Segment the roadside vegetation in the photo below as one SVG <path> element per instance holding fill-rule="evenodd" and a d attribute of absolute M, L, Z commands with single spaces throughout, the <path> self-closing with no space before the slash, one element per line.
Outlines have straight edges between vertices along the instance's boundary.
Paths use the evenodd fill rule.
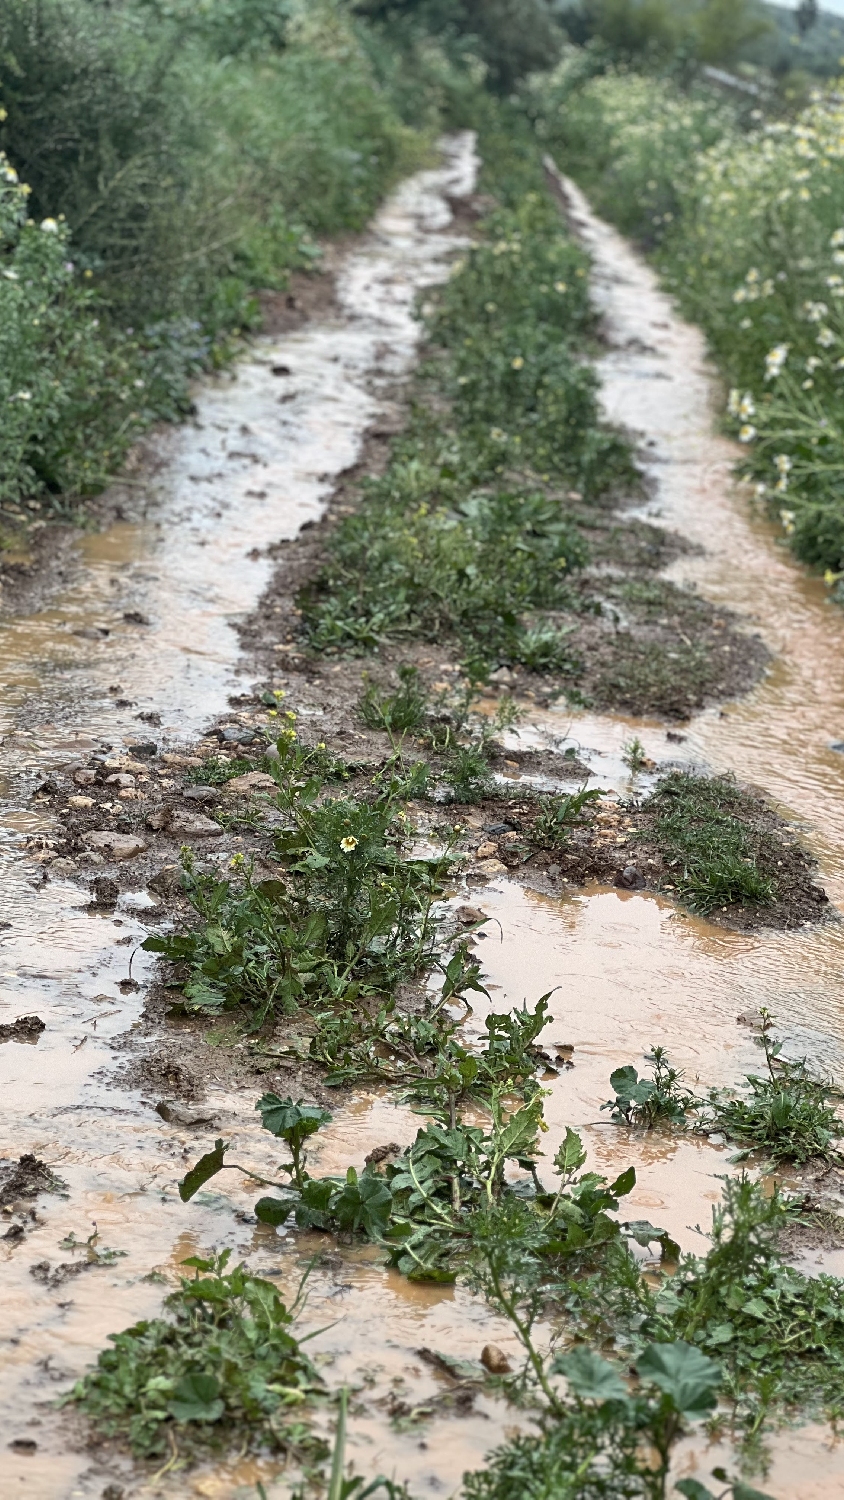
<path fill-rule="evenodd" d="M 597 208 L 648 249 L 685 314 L 704 328 L 729 386 L 724 423 L 747 449 L 741 472 L 754 481 L 757 499 L 781 525 L 784 536 L 804 563 L 825 573 L 830 589 L 837 592 L 844 567 L 844 513 L 840 499 L 844 441 L 839 415 L 844 364 L 844 194 L 839 183 L 843 111 L 835 87 L 807 91 L 803 108 L 784 113 L 763 96 L 719 90 L 696 73 L 686 79 L 665 64 L 655 70 L 643 54 L 624 63 L 591 49 L 570 50 L 554 73 L 537 80 L 524 99 L 541 137 L 563 167 L 583 185 Z"/>

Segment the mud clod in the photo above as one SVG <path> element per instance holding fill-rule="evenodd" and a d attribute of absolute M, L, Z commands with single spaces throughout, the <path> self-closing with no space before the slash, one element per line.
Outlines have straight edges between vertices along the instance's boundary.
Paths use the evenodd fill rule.
<path fill-rule="evenodd" d="M 0 1043 L 10 1041 L 29 1043 L 36 1043 L 40 1035 L 46 1028 L 45 1023 L 36 1015 L 27 1015 L 16 1019 L 13 1023 L 0 1025 Z"/>

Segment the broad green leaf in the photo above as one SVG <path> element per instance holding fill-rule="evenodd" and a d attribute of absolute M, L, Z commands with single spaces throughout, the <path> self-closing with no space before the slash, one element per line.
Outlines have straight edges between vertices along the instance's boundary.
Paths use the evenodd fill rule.
<path fill-rule="evenodd" d="M 259 1221 L 277 1227 L 284 1224 L 295 1206 L 297 1200 L 289 1196 L 285 1198 L 278 1198 L 266 1196 L 258 1200 L 255 1205 L 255 1213 Z"/>
<path fill-rule="evenodd" d="M 286 1138 L 295 1133 L 296 1139 L 304 1139 L 317 1131 L 332 1120 L 332 1114 L 318 1106 L 294 1102 L 291 1098 L 283 1099 L 272 1093 L 266 1093 L 254 1106 L 261 1114 L 263 1127 L 279 1138 Z"/>
<path fill-rule="evenodd" d="M 168 1409 L 172 1416 L 179 1422 L 215 1422 L 222 1416 L 225 1409 L 224 1401 L 220 1397 L 219 1383 L 214 1375 L 202 1374 L 191 1374 L 182 1378 L 175 1387 Z"/>
<path fill-rule="evenodd" d="M 567 1176 L 578 1170 L 586 1162 L 587 1153 L 577 1132 L 567 1125 L 565 1137 L 554 1158 L 554 1164 L 557 1171 L 560 1175 Z"/>
<path fill-rule="evenodd" d="M 684 1414 L 702 1416 L 715 1405 L 722 1374 L 720 1365 L 683 1340 L 674 1343 L 650 1344 L 636 1362 L 640 1377 L 651 1380 L 670 1397 L 678 1412 Z"/>
<path fill-rule="evenodd" d="M 712 1491 L 695 1479 L 687 1478 L 675 1482 L 675 1489 L 688 1500 L 716 1500 Z"/>
<path fill-rule="evenodd" d="M 733 1500 L 774 1500 L 767 1492 L 761 1492 L 754 1488 L 747 1485 L 738 1479 L 733 1486 Z"/>
<path fill-rule="evenodd" d="M 638 1073 L 636 1068 L 631 1065 L 627 1065 L 614 1070 L 610 1077 L 610 1086 L 615 1092 L 618 1098 L 624 1101 L 632 1100 L 632 1092 L 638 1084 Z"/>
<path fill-rule="evenodd" d="M 572 1390 L 580 1397 L 599 1401 L 614 1400 L 627 1400 L 629 1395 L 628 1389 L 613 1366 L 592 1350 L 584 1347 L 575 1349 L 566 1354 L 556 1356 L 552 1363 L 552 1372 L 564 1374 Z"/>
<path fill-rule="evenodd" d="M 615 1197 L 622 1197 L 628 1195 L 632 1190 L 636 1182 L 636 1175 L 635 1168 L 631 1166 L 622 1173 L 613 1183 L 609 1185 L 608 1192 Z"/>
<path fill-rule="evenodd" d="M 218 1138 L 213 1151 L 205 1154 L 187 1173 L 179 1184 L 179 1196 L 183 1202 L 189 1201 L 202 1186 L 224 1167 L 224 1156 L 229 1144 Z"/>

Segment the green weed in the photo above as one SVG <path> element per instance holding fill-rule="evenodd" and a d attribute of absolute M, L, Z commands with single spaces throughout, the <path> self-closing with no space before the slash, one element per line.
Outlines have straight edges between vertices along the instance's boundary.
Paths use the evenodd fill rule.
<path fill-rule="evenodd" d="M 400 686 L 393 694 L 382 694 L 373 686 L 368 687 L 359 706 L 359 712 L 362 720 L 369 728 L 385 730 L 393 739 L 420 728 L 425 721 L 427 710 L 427 697 L 417 669 L 404 665 L 399 667 Z"/>
<path fill-rule="evenodd" d="M 289 825 L 274 836 L 279 877 L 255 882 L 242 860 L 236 878 L 222 879 L 196 873 L 191 857 L 185 859 L 184 888 L 202 923 L 187 933 L 147 938 L 145 948 L 187 968 L 183 992 L 188 1009 L 213 1014 L 242 1003 L 251 1007 L 257 1027 L 272 1013 L 291 1014 L 298 1009 L 365 1008 L 370 996 L 391 995 L 400 981 L 425 972 L 435 959 L 438 924 L 434 912 L 450 862 L 447 854 L 433 860 L 409 860 L 402 853 L 406 833 L 399 811 L 422 782 L 395 777 L 374 787 L 368 801 L 324 794 L 324 780 L 313 772 L 313 757 L 289 729 L 277 741 L 277 759 L 265 762 L 279 787 L 276 800 Z"/>
<path fill-rule="evenodd" d="M 604 794 L 603 790 L 596 788 L 589 789 L 582 788 L 575 794 L 554 794 L 543 798 L 532 830 L 533 836 L 542 844 L 564 846 L 568 841 L 570 829 L 582 821 L 581 814 L 585 808 L 598 803 Z"/>
<path fill-rule="evenodd" d="M 188 1457 L 224 1447 L 284 1449 L 312 1459 L 320 1456 L 324 1446 L 310 1434 L 306 1415 L 309 1399 L 322 1392 L 322 1382 L 290 1331 L 293 1316 L 272 1284 L 250 1274 L 242 1264 L 227 1272 L 230 1250 L 211 1258 L 192 1257 L 182 1263 L 195 1270 L 164 1303 L 169 1317 L 143 1321 L 109 1338 L 112 1347 L 100 1354 L 96 1365 L 63 1400 L 79 1406 L 103 1436 L 127 1441 L 137 1456 L 151 1459 L 167 1452 Z"/>
<path fill-rule="evenodd" d="M 704 912 L 733 903 L 768 904 L 775 898 L 776 843 L 773 837 L 747 820 L 748 800 L 730 777 L 704 778 L 685 773 L 674 773 L 662 779 L 645 807 L 654 814 L 653 837 L 663 853 L 668 876 L 683 900 L 693 909 Z"/>
<path fill-rule="evenodd" d="M 664 1048 L 656 1044 L 644 1058 L 653 1066 L 651 1079 L 640 1078 L 635 1066 L 627 1065 L 617 1069 L 610 1075 L 610 1085 L 615 1092 L 615 1098 L 601 1107 L 612 1111 L 611 1118 L 619 1123 L 651 1130 L 660 1124 L 684 1126 L 687 1113 L 698 1105 L 696 1097 L 683 1087 L 683 1073 L 670 1065 Z"/>
<path fill-rule="evenodd" d="M 712 1111 L 710 1128 L 719 1129 L 748 1148 L 737 1159 L 759 1148 L 775 1163 L 789 1161 L 799 1165 L 816 1158 L 828 1160 L 837 1159 L 839 1155 L 834 1143 L 844 1134 L 844 1127 L 831 1102 L 838 1094 L 833 1085 L 812 1074 L 805 1059 L 792 1063 L 781 1057 L 782 1044 L 772 1036 L 773 1019 L 767 1011 L 762 1011 L 762 1024 L 756 1040 L 764 1053 L 768 1076 L 746 1075 L 744 1095 L 730 1097 L 722 1090 L 711 1090 L 709 1100 Z"/>

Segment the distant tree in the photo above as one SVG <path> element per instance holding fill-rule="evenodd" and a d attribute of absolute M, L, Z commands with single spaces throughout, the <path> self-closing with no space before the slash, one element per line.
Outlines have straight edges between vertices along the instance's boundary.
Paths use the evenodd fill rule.
<path fill-rule="evenodd" d="M 552 15 L 548 0 L 356 0 L 355 9 L 373 19 L 390 21 L 400 18 L 413 22 L 444 41 L 462 47 L 470 46 L 487 66 L 490 83 L 501 92 L 509 92 L 519 80 L 529 72 L 553 66 L 559 55 L 563 35 Z"/>
<path fill-rule="evenodd" d="M 796 13 L 796 22 L 800 35 L 804 36 L 818 21 L 819 11 L 817 0 L 800 0 Z"/>
<path fill-rule="evenodd" d="M 770 23 L 757 0 L 577 0 L 558 9 L 559 18 L 573 41 L 581 42 L 598 37 L 618 56 L 633 60 L 649 57 L 657 61 L 677 53 L 707 63 L 729 63 L 749 44 L 770 29 Z"/>

